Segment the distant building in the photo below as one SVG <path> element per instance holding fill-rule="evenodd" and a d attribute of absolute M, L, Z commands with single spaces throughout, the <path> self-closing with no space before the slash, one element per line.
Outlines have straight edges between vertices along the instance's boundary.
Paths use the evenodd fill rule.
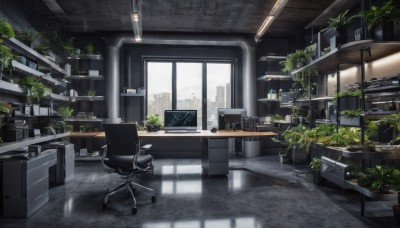
<path fill-rule="evenodd" d="M 231 84 L 229 83 L 227 83 L 225 87 L 226 95 L 226 102 L 225 107 L 227 108 L 231 108 Z"/>
<path fill-rule="evenodd" d="M 216 89 L 216 102 L 218 107 L 224 107 L 225 105 L 225 90 L 224 86 L 217 86 Z"/>

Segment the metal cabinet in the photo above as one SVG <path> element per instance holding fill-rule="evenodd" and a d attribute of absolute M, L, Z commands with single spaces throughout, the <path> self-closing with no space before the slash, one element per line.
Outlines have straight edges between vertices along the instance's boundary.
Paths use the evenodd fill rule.
<path fill-rule="evenodd" d="M 74 144 L 67 144 L 57 142 L 46 145 L 43 145 L 42 148 L 49 149 L 57 149 L 57 165 L 50 168 L 49 171 L 49 177 L 50 183 L 59 184 L 63 184 L 69 181 L 73 178 L 74 174 L 75 157 Z"/>
<path fill-rule="evenodd" d="M 48 173 L 49 167 L 55 165 L 57 162 L 57 154 L 55 149 L 43 151 L 40 155 L 27 160 L 13 159 L 7 159 L 2 161 L 2 184 L 3 188 L 2 197 L 3 203 L 2 207 L 4 217 L 28 217 L 45 204 L 49 199 L 48 188 L 49 190 L 49 177 Z"/>
<path fill-rule="evenodd" d="M 209 175 L 229 175 L 229 156 L 228 143 L 228 139 L 210 139 L 202 138 L 202 165 L 203 171 Z"/>

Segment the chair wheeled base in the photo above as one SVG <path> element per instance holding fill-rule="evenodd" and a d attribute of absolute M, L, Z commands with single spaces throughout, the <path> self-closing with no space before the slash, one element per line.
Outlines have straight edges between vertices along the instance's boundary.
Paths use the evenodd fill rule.
<path fill-rule="evenodd" d="M 152 193 L 151 199 L 152 203 L 156 203 L 156 197 L 154 193 L 155 193 L 153 189 L 149 188 L 127 179 L 125 182 L 112 190 L 108 192 L 108 193 L 104 198 L 102 206 L 103 211 L 104 210 L 108 208 L 109 197 L 115 194 L 116 193 L 126 189 L 128 189 L 131 195 L 133 202 L 132 208 L 131 210 L 133 215 L 137 213 L 136 203 L 136 199 L 134 195 L 136 188 Z"/>

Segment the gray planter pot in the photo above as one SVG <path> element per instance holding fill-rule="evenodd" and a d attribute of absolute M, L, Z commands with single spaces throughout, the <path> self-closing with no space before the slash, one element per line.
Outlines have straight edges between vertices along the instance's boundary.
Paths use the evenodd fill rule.
<path fill-rule="evenodd" d="M 352 117 L 344 116 L 340 116 L 340 125 L 349 126 L 360 126 L 360 117 Z"/>

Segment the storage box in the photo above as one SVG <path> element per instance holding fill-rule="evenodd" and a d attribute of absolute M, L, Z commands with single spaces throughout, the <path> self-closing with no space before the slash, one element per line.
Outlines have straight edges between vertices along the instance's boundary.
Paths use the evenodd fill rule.
<path fill-rule="evenodd" d="M 88 73 L 88 75 L 94 77 L 99 76 L 99 70 L 89 70 Z"/>
<path fill-rule="evenodd" d="M 87 148 L 81 148 L 79 154 L 81 156 L 87 156 L 88 155 L 88 151 Z"/>

